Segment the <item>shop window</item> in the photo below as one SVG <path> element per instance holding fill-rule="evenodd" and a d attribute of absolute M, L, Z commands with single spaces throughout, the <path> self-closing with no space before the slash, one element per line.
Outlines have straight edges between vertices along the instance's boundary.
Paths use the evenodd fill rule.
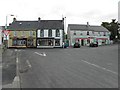
<path fill-rule="evenodd" d="M 29 46 L 33 46 L 33 39 L 28 39 L 27 44 Z"/>
<path fill-rule="evenodd" d="M 38 39 L 37 41 L 37 45 L 40 46 L 53 46 L 53 39 Z"/>
<path fill-rule="evenodd" d="M 87 44 L 91 43 L 90 42 L 89 38 L 88 40 L 87 38 Z"/>
<path fill-rule="evenodd" d="M 15 46 L 17 45 L 17 39 L 13 39 L 12 45 Z"/>
<path fill-rule="evenodd" d="M 55 42 L 55 46 L 60 46 L 60 39 L 56 39 Z"/>

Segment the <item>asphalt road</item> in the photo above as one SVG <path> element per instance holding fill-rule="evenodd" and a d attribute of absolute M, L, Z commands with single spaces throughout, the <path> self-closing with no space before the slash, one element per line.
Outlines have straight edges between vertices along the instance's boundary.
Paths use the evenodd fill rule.
<path fill-rule="evenodd" d="M 93 48 L 83 47 L 79 48 L 57 49 L 19 49 L 18 52 L 19 69 L 20 73 L 19 73 L 21 84 L 21 88 L 117 88 L 118 86 L 118 47 L 117 45 L 114 45 L 110 46 L 102 46 L 97 48 Z"/>

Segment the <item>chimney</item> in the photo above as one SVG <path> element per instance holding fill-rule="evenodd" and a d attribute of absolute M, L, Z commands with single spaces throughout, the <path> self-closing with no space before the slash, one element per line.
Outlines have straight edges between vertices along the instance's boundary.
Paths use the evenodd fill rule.
<path fill-rule="evenodd" d="M 13 23 L 9 23 L 9 27 L 11 24 Z"/>
<path fill-rule="evenodd" d="M 13 22 L 17 21 L 16 20 L 16 18 L 13 18 Z"/>
<path fill-rule="evenodd" d="M 39 16 L 38 18 L 38 22 L 40 22 L 41 18 Z"/>
<path fill-rule="evenodd" d="M 87 22 L 87 26 L 89 26 L 89 22 Z"/>

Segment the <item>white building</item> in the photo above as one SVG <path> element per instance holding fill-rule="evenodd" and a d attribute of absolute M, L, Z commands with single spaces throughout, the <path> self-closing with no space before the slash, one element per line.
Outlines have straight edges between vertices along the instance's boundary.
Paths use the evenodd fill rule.
<path fill-rule="evenodd" d="M 47 49 L 47 47 L 51 48 L 56 47 L 62 47 L 62 44 L 64 40 L 64 19 L 62 20 L 40 20 L 40 19 L 39 17 L 40 25 L 39 23 L 39 28 L 37 30 L 37 38 L 36 36 L 37 41 L 36 39 L 37 43 L 36 41 L 37 48 L 42 48 L 46 47 Z"/>
<path fill-rule="evenodd" d="M 68 33 L 69 45 L 72 46 L 73 46 L 75 42 L 79 42 L 81 46 L 86 46 L 93 42 L 98 42 L 98 45 L 109 44 L 110 44 L 110 32 L 105 28 L 101 26 L 90 26 L 88 22 L 87 25 L 75 24 L 69 24 L 68 27 Z"/>

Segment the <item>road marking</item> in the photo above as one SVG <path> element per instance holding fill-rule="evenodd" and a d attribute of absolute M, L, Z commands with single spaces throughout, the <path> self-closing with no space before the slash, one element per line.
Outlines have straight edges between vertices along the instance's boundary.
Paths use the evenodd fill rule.
<path fill-rule="evenodd" d="M 16 60 L 17 65 L 19 61 L 18 60 L 18 56 L 16 59 Z"/>
<path fill-rule="evenodd" d="M 80 60 L 88 64 L 98 68 L 101 69 L 103 69 L 104 70 L 112 73 L 118 75 L 118 73 L 113 71 L 100 66 L 86 61 L 84 60 Z"/>
<path fill-rule="evenodd" d="M 45 52 L 41 53 L 35 52 L 34 53 L 39 55 L 42 56 L 46 56 Z"/>
<path fill-rule="evenodd" d="M 30 60 L 26 60 L 27 65 L 28 63 L 29 68 L 31 68 L 32 67 L 29 61 Z"/>
<path fill-rule="evenodd" d="M 14 50 L 17 51 L 17 49 Z"/>

